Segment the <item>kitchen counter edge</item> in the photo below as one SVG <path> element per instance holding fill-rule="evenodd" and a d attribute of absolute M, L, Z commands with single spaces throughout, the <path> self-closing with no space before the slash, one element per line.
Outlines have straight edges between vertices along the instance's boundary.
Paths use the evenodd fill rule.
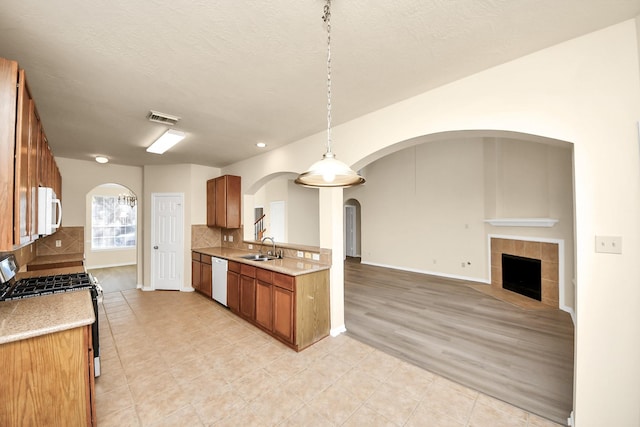
<path fill-rule="evenodd" d="M 249 254 L 256 253 L 255 251 L 248 251 L 240 249 L 217 247 L 211 247 L 207 248 L 192 248 L 193 252 L 225 259 L 231 261 L 254 266 L 292 276 L 298 276 L 324 270 L 330 269 L 330 265 L 294 258 L 289 258 L 277 259 L 266 261 L 252 261 L 241 258 L 241 256 Z"/>
<path fill-rule="evenodd" d="M 0 344 L 4 344 L 92 324 L 95 320 L 93 305 L 89 289 L 62 293 L 23 299 L 0 302 Z"/>

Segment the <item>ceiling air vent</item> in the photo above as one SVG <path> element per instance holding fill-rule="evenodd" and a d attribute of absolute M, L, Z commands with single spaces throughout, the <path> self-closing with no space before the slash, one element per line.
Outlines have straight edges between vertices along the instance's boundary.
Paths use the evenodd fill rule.
<path fill-rule="evenodd" d="M 174 126 L 180 119 L 180 117 L 175 116 L 151 110 L 148 115 L 148 121 Z"/>

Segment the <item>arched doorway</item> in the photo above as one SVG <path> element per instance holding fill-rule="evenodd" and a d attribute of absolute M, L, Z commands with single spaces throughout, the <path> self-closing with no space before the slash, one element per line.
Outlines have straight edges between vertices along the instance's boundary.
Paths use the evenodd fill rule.
<path fill-rule="evenodd" d="M 137 211 L 138 202 L 137 197 L 131 190 L 124 186 L 113 183 L 97 185 L 86 194 L 85 243 L 85 263 L 87 270 L 97 278 L 106 293 L 135 289 L 139 287 L 137 283 L 137 253 L 139 230 L 139 223 Z"/>
<path fill-rule="evenodd" d="M 344 222 L 344 228 L 345 256 L 353 260 L 360 258 L 361 248 L 361 206 L 358 200 L 354 199 L 348 199 L 345 203 L 344 209 L 345 213 Z"/>

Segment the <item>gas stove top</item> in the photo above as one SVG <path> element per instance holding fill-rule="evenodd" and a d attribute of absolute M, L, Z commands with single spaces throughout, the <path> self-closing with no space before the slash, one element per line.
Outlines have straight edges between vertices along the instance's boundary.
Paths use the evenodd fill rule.
<path fill-rule="evenodd" d="M 11 282 L 7 282 L 0 291 L 0 300 L 5 301 L 59 293 L 93 288 L 95 285 L 95 281 L 91 275 L 87 273 L 77 273 L 73 274 L 68 274 L 52 276 L 47 276 L 27 278 Z"/>
<path fill-rule="evenodd" d="M 33 277 L 16 280 L 15 278 L 18 268 L 15 258 L 12 254 L 0 260 L 0 301 L 6 301 L 52 294 L 66 292 L 88 289 L 96 292 L 101 289 L 94 277 L 90 274 L 85 272 L 59 275 Z"/>

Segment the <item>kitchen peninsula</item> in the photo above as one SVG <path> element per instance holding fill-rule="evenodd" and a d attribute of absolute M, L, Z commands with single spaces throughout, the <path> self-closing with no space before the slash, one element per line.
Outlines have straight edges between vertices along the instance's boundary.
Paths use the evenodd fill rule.
<path fill-rule="evenodd" d="M 227 283 L 227 305 L 231 311 L 295 350 L 300 351 L 329 335 L 330 323 L 329 296 L 329 265 L 304 259 L 292 257 L 262 261 L 247 260 L 241 257 L 254 252 L 235 248 L 221 247 L 192 249 L 194 271 L 202 260 L 212 256 L 228 260 Z M 200 289 L 199 283 L 194 283 L 194 287 L 206 295 L 211 295 L 211 281 L 204 277 L 202 281 L 208 283 L 209 289 Z M 194 278 L 203 277 L 199 274 L 194 274 Z"/>

